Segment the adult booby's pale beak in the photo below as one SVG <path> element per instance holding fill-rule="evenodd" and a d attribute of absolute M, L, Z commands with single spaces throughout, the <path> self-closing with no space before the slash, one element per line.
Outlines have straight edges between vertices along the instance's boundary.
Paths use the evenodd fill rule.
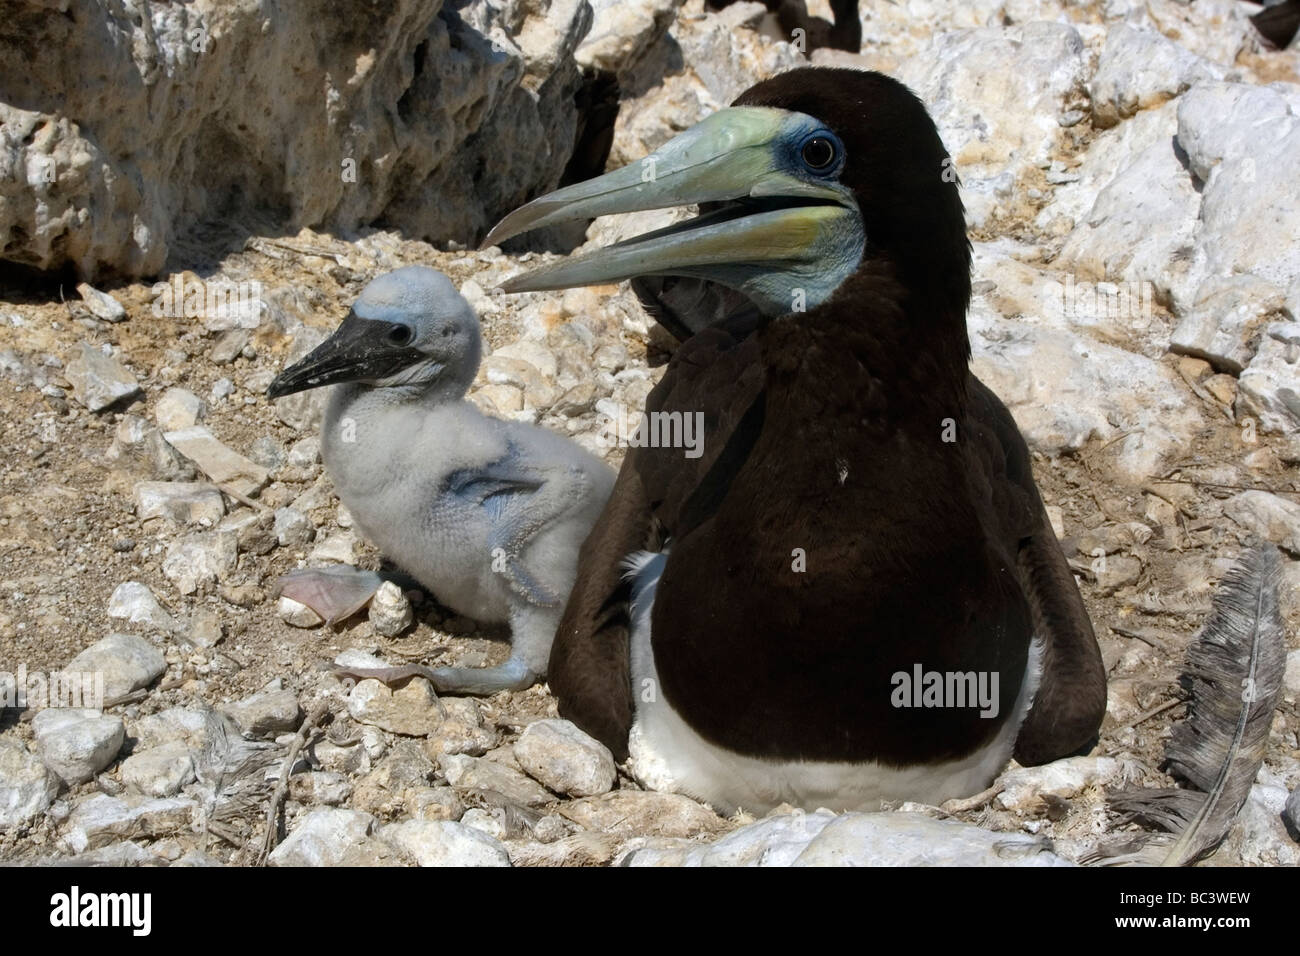
<path fill-rule="evenodd" d="M 281 372 L 268 387 L 268 398 L 278 398 L 304 390 L 342 382 L 378 380 L 388 378 L 419 362 L 427 361 L 427 356 L 410 345 L 414 336 L 412 328 L 402 323 L 362 318 L 350 311 L 333 335 L 297 363 Z"/>
<path fill-rule="evenodd" d="M 507 292 L 537 291 L 606 283 L 643 275 L 673 275 L 709 279 L 743 292 L 768 314 L 785 314 L 802 301 L 808 308 L 825 299 L 860 262 L 865 241 L 862 218 L 852 191 L 838 180 L 846 159 L 840 139 L 820 121 L 806 114 L 768 107 L 732 107 L 713 114 L 636 164 L 536 199 L 507 216 L 485 237 L 485 246 L 542 226 L 597 216 L 701 203 L 722 204 L 697 217 L 592 253 L 547 266 L 505 282 Z"/>

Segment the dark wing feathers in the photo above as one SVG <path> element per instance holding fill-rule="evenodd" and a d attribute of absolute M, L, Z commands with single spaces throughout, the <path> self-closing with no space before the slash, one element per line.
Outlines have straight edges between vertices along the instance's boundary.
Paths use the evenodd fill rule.
<path fill-rule="evenodd" d="M 764 415 L 763 366 L 746 316 L 738 313 L 720 327 L 707 328 L 684 343 L 647 401 L 647 412 L 705 412 L 703 455 L 687 459 L 680 449 L 631 448 L 607 508 L 581 550 L 578 577 L 554 643 L 548 676 L 561 712 L 606 744 L 620 761 L 625 757 L 633 713 L 633 689 L 629 684 L 628 582 L 624 579 L 623 558 L 636 550 L 662 547 L 669 535 L 683 535 L 709 517 L 759 437 Z M 1024 764 L 1037 764 L 1090 747 L 1104 714 L 1106 691 L 1101 656 L 1079 592 L 1050 526 L 1032 476 L 1027 448 L 1007 408 L 972 375 L 966 429 L 972 493 L 986 500 L 987 534 L 1017 570 L 1043 651 L 1043 674 L 1035 701 L 1021 729 L 1014 755 Z"/>
<path fill-rule="evenodd" d="M 682 533 L 683 522 L 702 521 L 702 502 L 694 492 L 728 481 L 728 470 L 743 464 L 742 449 L 728 440 L 761 395 L 762 379 L 756 345 L 744 319 L 708 329 L 684 342 L 647 401 L 647 411 L 705 412 L 702 455 L 688 459 L 681 448 L 630 448 L 608 504 L 580 551 L 578 576 L 554 640 L 547 677 L 561 714 L 603 742 L 621 761 L 626 755 L 633 708 L 629 681 L 628 606 L 630 590 L 622 562 L 633 551 L 662 548 L 669 533 Z M 751 428 L 750 446 L 757 432 Z"/>
<path fill-rule="evenodd" d="M 654 524 L 636 470 L 625 465 L 620 471 L 608 503 L 580 550 L 577 577 L 555 637 L 548 665 L 548 681 L 562 715 L 605 744 L 619 761 L 625 759 L 632 716 L 628 630 L 629 584 L 625 578 L 623 559 L 630 553 L 649 546 Z"/>
<path fill-rule="evenodd" d="M 1022 588 L 1030 608 L 1034 633 L 1042 648 L 1040 685 L 1016 741 L 1015 758 L 1022 764 L 1036 766 L 1092 747 L 1105 711 L 1106 679 L 1100 652 L 1083 600 L 1049 522 L 1033 478 L 1027 446 L 1007 408 L 989 389 L 971 375 L 969 415 L 971 429 L 984 439 L 975 443 L 983 466 L 991 471 L 992 514 L 1004 524 L 993 531 L 1009 544 L 1017 564 Z"/>

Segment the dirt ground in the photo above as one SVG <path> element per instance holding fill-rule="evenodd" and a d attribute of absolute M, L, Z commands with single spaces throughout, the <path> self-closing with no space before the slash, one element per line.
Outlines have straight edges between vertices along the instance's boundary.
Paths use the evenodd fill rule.
<path fill-rule="evenodd" d="M 151 418 L 153 405 L 168 386 L 181 386 L 206 399 L 223 377 L 235 386 L 227 399 L 210 403 L 204 421 L 227 446 L 242 452 L 267 435 L 284 448 L 307 436 L 280 421 L 262 391 L 284 362 L 290 339 L 277 322 L 263 322 L 243 355 L 222 366 L 207 359 L 215 337 L 193 319 L 155 317 L 149 283 L 105 287 L 127 308 L 128 320 L 114 325 L 95 319 L 81 307 L 72 283 L 36 285 L 10 278 L 0 289 L 0 350 L 13 353 L 0 384 L 0 670 L 55 670 L 110 631 L 132 629 L 105 615 L 112 590 L 128 579 L 145 583 L 173 615 L 183 620 L 202 607 L 218 614 L 225 637 L 214 649 L 192 646 L 181 636 L 150 635 L 165 646 L 169 670 L 146 698 L 114 709 L 129 719 L 177 706 L 218 705 L 252 694 L 277 678 L 304 695 L 320 687 L 335 656 L 351 646 L 372 649 L 389 660 L 433 664 L 498 662 L 506 657 L 505 631 L 483 630 L 426 600 L 416 606 L 417 626 L 391 641 L 375 634 L 363 614 L 330 628 L 297 629 L 280 620 L 272 594 L 276 577 L 303 563 L 310 546 L 240 554 L 237 572 L 217 587 L 183 597 L 161 571 L 162 558 L 177 529 L 145 526 L 134 514 L 133 484 L 157 476 L 129 456 L 108 455 L 123 416 Z M 1035 461 L 1035 475 L 1048 506 L 1059 509 L 1066 550 L 1077 570 L 1110 676 L 1110 708 L 1096 753 L 1121 758 L 1130 784 L 1168 785 L 1160 765 L 1170 725 L 1184 714 L 1178 679 L 1184 649 L 1205 617 L 1215 584 L 1247 538 L 1221 511 L 1220 502 L 1242 488 L 1265 488 L 1289 497 L 1300 493 L 1296 446 L 1265 434 L 1247 443 L 1241 430 L 1217 404 L 1205 401 L 1206 426 L 1171 469 L 1141 487 L 1123 486 L 1108 476 L 1107 448 L 1096 441 L 1075 455 Z M 519 263 L 493 254 L 447 252 L 386 236 L 358 245 L 307 233 L 236 252 L 222 263 L 223 274 L 258 278 L 267 289 L 291 289 L 281 301 L 307 325 L 331 329 L 370 276 L 397 264 L 425 263 L 445 271 L 458 285 L 472 278 L 490 292 L 494 275 Z M 124 407 L 92 414 L 72 398 L 61 366 L 80 342 L 110 345 L 140 382 L 144 396 Z M 531 322 L 564 322 L 561 295 L 491 298 L 498 308 L 483 316 L 486 339 L 493 348 L 514 341 Z M 1037 815 L 1036 832 L 1059 838 L 1092 839 L 1116 825 L 1096 791 L 1059 813 Z M 1300 711 L 1289 696 L 1275 715 L 1267 765 L 1290 787 L 1300 783 Z M 510 738 L 530 720 L 556 712 L 544 685 L 484 700 L 484 715 Z M 58 829 L 48 815 L 0 835 L 0 858 L 19 860 L 49 856 Z M 256 503 L 271 509 L 294 500 L 323 473 L 319 466 L 279 469 Z M 637 328 L 609 332 L 628 349 L 628 367 L 663 364 Z M 1300 622 L 1297 563 L 1288 562 L 1283 600 L 1292 649 Z M 995 828 L 1024 828 L 1026 821 L 985 804 L 956 815 Z M 342 530 L 332 500 L 311 514 L 319 537 Z M 113 766 L 63 797 L 64 801 L 113 786 Z M 4 710 L 0 731 L 30 738 L 27 720 Z M 218 840 L 207 852 L 227 861 L 247 860 L 239 846 Z M 1107 575 L 1129 556 L 1139 562 L 1136 574 Z M 378 569 L 381 557 L 366 543 L 359 564 Z M 1109 552 L 1106 570 L 1096 565 L 1096 548 Z M 248 833 L 256 837 L 256 814 L 249 814 Z M 227 511 L 248 507 L 227 497 Z"/>

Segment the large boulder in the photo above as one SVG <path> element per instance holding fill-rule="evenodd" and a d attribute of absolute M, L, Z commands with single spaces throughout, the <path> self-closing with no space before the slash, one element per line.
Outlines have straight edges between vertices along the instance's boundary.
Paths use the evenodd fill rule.
<path fill-rule="evenodd" d="M 475 242 L 496 219 L 532 196 L 557 184 L 573 149 L 581 75 L 573 53 L 592 23 L 587 0 L 474 0 L 454 10 L 437 1 L 403 0 L 380 4 L 319 0 L 269 5 L 250 0 L 200 0 L 185 4 L 146 6 L 127 0 L 17 0 L 0 35 L 0 258 L 46 270 L 71 266 L 80 274 L 153 275 L 189 239 L 209 250 L 213 234 L 240 236 L 308 226 L 345 232 L 377 221 L 428 241 Z"/>

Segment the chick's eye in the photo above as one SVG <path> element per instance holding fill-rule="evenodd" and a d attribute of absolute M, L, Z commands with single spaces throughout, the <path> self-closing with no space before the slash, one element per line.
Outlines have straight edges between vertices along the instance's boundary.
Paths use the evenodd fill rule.
<path fill-rule="evenodd" d="M 826 136 L 814 136 L 805 142 L 802 147 L 801 153 L 803 161 L 810 168 L 816 170 L 825 170 L 834 163 L 837 153 L 835 144 Z"/>
<path fill-rule="evenodd" d="M 388 334 L 388 341 L 392 344 L 398 346 L 405 346 L 409 344 L 413 337 L 413 332 L 409 327 L 401 325 L 396 325 Z"/>

